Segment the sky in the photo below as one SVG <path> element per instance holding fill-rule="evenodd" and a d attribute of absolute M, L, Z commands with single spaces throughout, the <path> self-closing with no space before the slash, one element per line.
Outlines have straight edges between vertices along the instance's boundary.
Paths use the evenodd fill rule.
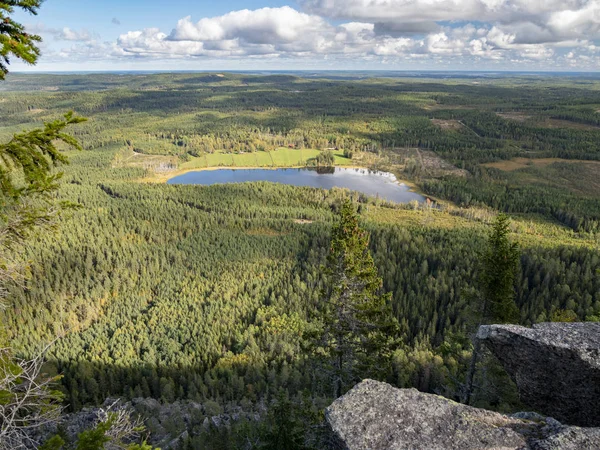
<path fill-rule="evenodd" d="M 11 66 L 13 71 L 205 70 L 425 70 L 596 71 L 600 70 L 600 0 L 212 0 L 45 0 L 37 16 L 17 12 L 14 17 L 26 25 L 27 30 L 43 37 L 42 56 L 35 68 L 16 63 Z"/>

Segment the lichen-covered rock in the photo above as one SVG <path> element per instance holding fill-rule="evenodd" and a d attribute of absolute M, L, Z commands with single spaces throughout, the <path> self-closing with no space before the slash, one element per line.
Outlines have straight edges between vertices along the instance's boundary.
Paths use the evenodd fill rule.
<path fill-rule="evenodd" d="M 544 439 L 530 441 L 532 450 L 595 450 L 600 449 L 600 428 L 587 428 L 571 427 L 565 426 L 555 434 Z"/>
<path fill-rule="evenodd" d="M 490 325 L 480 327 L 477 337 L 484 343 L 501 362 L 517 386 L 522 401 L 530 407 L 542 413 L 553 417 L 564 423 L 582 426 L 600 426 L 600 323 L 541 323 L 530 328 L 513 325 Z"/>
<path fill-rule="evenodd" d="M 534 414 L 525 414 L 509 416 L 460 404 L 436 395 L 425 394 L 413 389 L 397 389 L 385 383 L 369 380 L 365 380 L 331 405 L 326 412 L 327 420 L 340 448 L 347 450 L 399 450 L 403 449 L 418 450 L 462 450 L 489 449 L 500 450 L 521 449 L 541 450 L 568 449 L 600 449 L 600 429 L 586 429 L 564 426 L 555 420 Z"/>

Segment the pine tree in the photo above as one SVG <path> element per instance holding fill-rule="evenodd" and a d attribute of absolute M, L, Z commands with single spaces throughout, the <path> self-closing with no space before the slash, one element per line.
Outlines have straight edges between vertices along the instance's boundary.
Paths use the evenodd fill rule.
<path fill-rule="evenodd" d="M 358 216 L 351 202 L 347 200 L 341 207 L 337 224 L 333 228 L 330 250 L 325 271 L 327 286 L 321 311 L 322 327 L 316 341 L 319 350 L 328 362 L 333 383 L 333 394 L 335 398 L 341 396 L 343 391 L 362 378 L 368 376 L 380 378 L 385 376 L 390 366 L 391 353 L 397 338 L 398 325 L 391 311 L 391 294 L 382 294 L 382 279 L 378 274 L 368 247 L 369 237 L 368 233 L 360 227 Z"/>

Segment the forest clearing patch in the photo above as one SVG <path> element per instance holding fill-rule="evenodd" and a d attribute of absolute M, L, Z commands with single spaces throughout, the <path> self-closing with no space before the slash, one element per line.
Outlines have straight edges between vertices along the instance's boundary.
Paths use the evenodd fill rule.
<path fill-rule="evenodd" d="M 508 160 L 504 160 L 490 163 L 481 164 L 485 167 L 494 168 L 504 171 L 513 171 L 533 166 L 538 167 L 546 167 L 557 162 L 566 163 L 575 163 L 592 164 L 600 168 L 600 162 L 596 161 L 582 160 L 573 160 L 558 158 L 543 158 L 535 159 L 519 157 Z"/>
<path fill-rule="evenodd" d="M 467 105 L 449 104 L 436 103 L 428 105 L 427 105 L 422 108 L 429 111 L 442 110 L 472 110 L 476 109 L 476 107 Z"/>
<path fill-rule="evenodd" d="M 566 189 L 578 195 L 589 196 L 600 196 L 600 179 L 598 175 L 600 168 L 600 161 L 578 160 L 568 160 L 557 158 L 547 158 L 530 160 L 525 158 L 515 158 L 515 160 L 487 164 L 488 167 L 492 166 L 508 172 L 515 172 L 513 181 L 522 186 L 532 184 L 551 186 L 562 189 Z M 518 171 L 518 169 L 524 169 L 529 167 L 537 170 L 526 170 Z"/>
<path fill-rule="evenodd" d="M 520 122 L 524 122 L 533 117 L 523 112 L 515 111 L 511 111 L 513 112 L 502 112 L 496 113 L 498 116 L 504 119 L 516 121 Z"/>
<path fill-rule="evenodd" d="M 432 119 L 431 120 L 432 124 L 439 127 L 443 130 L 460 130 L 463 126 L 461 122 L 457 120 Z"/>
<path fill-rule="evenodd" d="M 405 148 L 394 148 L 389 156 L 390 162 L 400 166 L 400 170 L 404 170 L 411 162 L 415 162 L 419 164 L 423 172 L 430 176 L 437 177 L 448 175 L 463 176 L 467 176 L 467 171 L 459 168 L 450 163 L 432 151 L 415 148 L 403 147 Z M 385 171 L 385 167 L 380 169 Z"/>
<path fill-rule="evenodd" d="M 600 127 L 595 126 L 587 124 L 579 123 L 572 121 L 560 119 L 553 119 L 549 118 L 539 122 L 538 125 L 542 127 L 551 128 L 568 128 L 578 130 L 596 131 L 600 130 Z"/>
<path fill-rule="evenodd" d="M 419 150 L 424 168 L 431 173 L 435 175 L 439 174 L 446 175 L 467 176 L 468 172 L 465 170 L 459 168 L 442 158 L 434 152 L 429 150 Z"/>
<path fill-rule="evenodd" d="M 112 164 L 112 168 L 127 167 L 138 167 L 154 171 L 155 172 L 171 172 L 177 169 L 176 157 L 163 155 L 149 155 L 137 152 L 129 148 L 117 153 L 114 158 Z"/>

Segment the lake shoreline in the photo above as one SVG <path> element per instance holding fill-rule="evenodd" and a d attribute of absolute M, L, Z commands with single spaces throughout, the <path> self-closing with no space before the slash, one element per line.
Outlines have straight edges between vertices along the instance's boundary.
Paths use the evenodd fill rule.
<path fill-rule="evenodd" d="M 139 181 L 151 183 L 167 183 L 170 179 L 192 172 L 196 172 L 222 170 L 269 170 L 292 169 L 304 169 L 317 168 L 314 166 L 299 165 L 295 166 L 216 166 L 204 167 L 185 169 L 179 169 L 162 173 L 155 173 L 154 177 L 150 178 L 145 178 Z M 337 165 L 339 166 L 334 166 L 335 168 L 372 170 L 363 166 L 345 165 Z"/>
<path fill-rule="evenodd" d="M 311 170 L 315 171 L 319 168 L 315 166 L 288 166 L 284 167 L 280 166 L 276 167 L 244 166 L 214 166 L 212 167 L 206 167 L 173 171 L 167 173 L 161 174 L 160 182 L 170 184 L 186 184 L 205 185 L 228 183 L 264 181 L 302 186 L 310 186 L 325 189 L 330 189 L 335 186 L 320 186 L 290 183 L 276 180 L 271 180 L 267 179 L 263 180 L 256 179 L 235 181 L 216 181 L 212 183 L 177 182 L 171 183 L 172 180 L 192 173 L 209 172 L 215 172 L 220 170 L 233 172 L 238 171 L 267 171 L 272 172 L 291 170 Z M 349 171 L 364 171 L 364 175 L 372 175 L 389 179 L 388 182 L 403 189 L 405 193 L 417 195 L 422 198 L 417 201 L 423 202 L 427 200 L 428 196 L 420 191 L 415 184 L 402 179 L 398 179 L 394 173 L 385 171 L 371 169 L 363 166 L 347 165 L 331 167 L 336 170 Z M 358 191 L 363 192 L 358 186 L 336 186 Z M 390 200 L 399 203 L 408 203 L 404 201 Z M 366 194 L 370 196 L 376 196 L 377 194 Z M 155 178 L 153 182 L 159 182 Z M 329 174 L 320 174 L 324 176 Z"/>
<path fill-rule="evenodd" d="M 141 179 L 140 182 L 147 183 L 155 183 L 166 184 L 173 178 L 192 172 L 212 171 L 225 169 L 236 170 L 257 170 L 261 169 L 266 170 L 291 169 L 307 169 L 315 166 L 298 165 L 298 166 L 240 166 L 216 166 L 187 169 L 180 169 L 162 173 L 155 173 L 153 177 L 149 177 Z M 421 191 L 415 183 L 404 179 L 398 179 L 397 177 L 396 182 L 401 185 L 403 184 L 409 187 L 409 191 L 430 198 L 432 198 Z M 379 171 L 362 166 L 352 165 L 339 165 L 334 168 L 369 170 L 367 171 L 377 172 Z M 388 173 L 392 173 L 395 177 L 396 175 L 391 172 L 385 172 Z"/>

